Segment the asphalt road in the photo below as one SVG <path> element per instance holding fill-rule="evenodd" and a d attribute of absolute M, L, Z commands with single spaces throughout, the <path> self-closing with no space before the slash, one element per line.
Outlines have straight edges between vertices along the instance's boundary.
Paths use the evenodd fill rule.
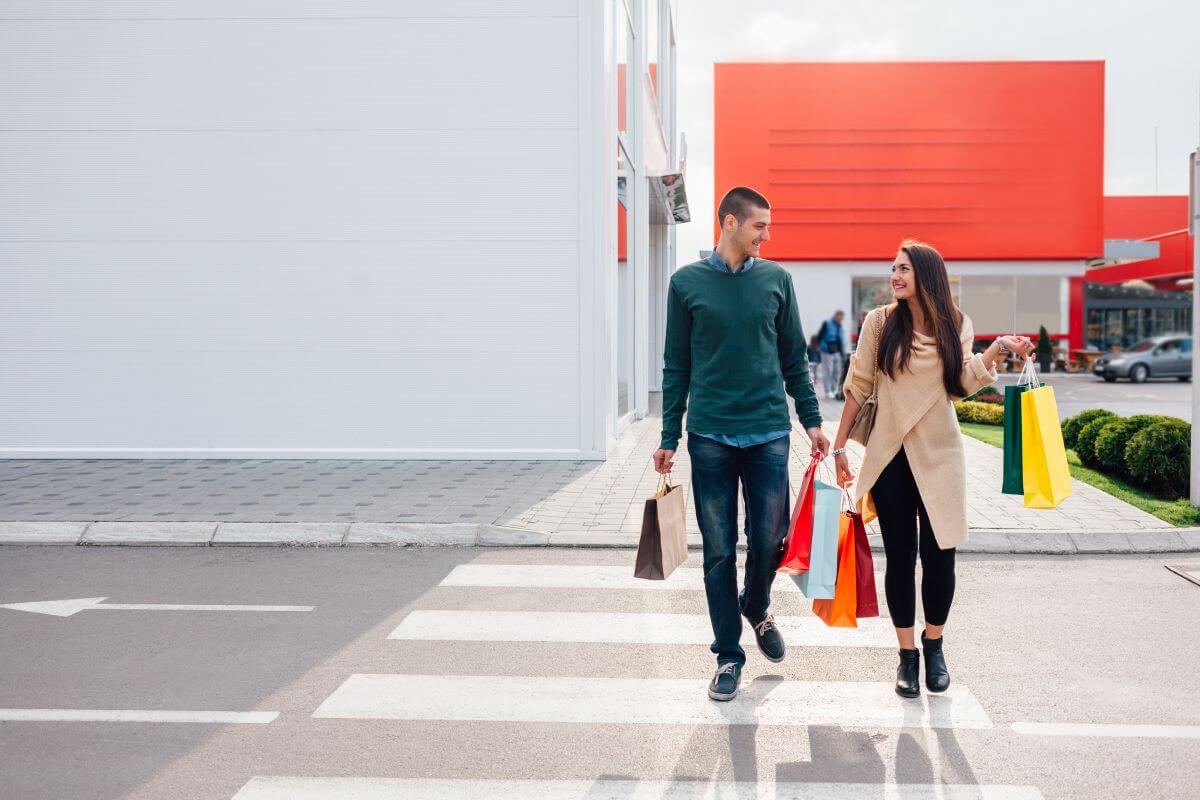
<path fill-rule="evenodd" d="M 1054 386 L 1060 414 L 1064 419 L 1088 408 L 1105 408 L 1123 416 L 1146 413 L 1171 415 L 1191 422 L 1192 400 L 1192 383 L 1183 383 L 1173 378 L 1150 380 L 1139 385 L 1125 380 L 1109 384 L 1089 374 L 1050 373 L 1043 376 L 1044 382 Z M 1017 383 L 1018 374 L 1002 372 L 996 388 Z"/>
<path fill-rule="evenodd" d="M 103 597 L 99 605 L 236 604 L 312 606 L 311 612 L 89 608 L 64 617 L 0 608 L 0 716 L 30 709 L 279 712 L 265 723 L 0 721 L 0 798 L 179 798 L 211 800 L 535 797 L 542 798 L 869 797 L 1195 798 L 1199 750 L 1200 688 L 1200 588 L 1163 568 L 1181 557 L 960 557 L 957 602 L 945 637 L 956 694 L 905 702 L 890 693 L 896 659 L 885 620 L 869 621 L 837 642 L 824 641 L 822 623 L 804 629 L 816 644 L 792 643 L 784 663 L 768 663 L 751 647 L 742 697 L 718 708 L 701 693 L 714 665 L 704 642 L 659 644 L 643 641 L 681 633 L 705 611 L 695 557 L 671 588 L 627 580 L 632 554 L 625 552 L 545 549 L 0 548 L 0 604 Z M 773 608 L 775 615 L 813 622 L 807 603 L 780 578 Z M 1096 724 L 1088 736 L 1024 732 L 1023 723 Z M 693 615 L 664 626 L 662 613 Z M 267 781 L 261 776 L 295 776 L 309 781 Z M 896 784 L 911 784 L 903 795 L 884 792 Z M 708 784 L 737 781 L 737 793 Z M 383 675 L 361 691 L 362 675 Z M 410 638 L 388 639 L 398 627 Z"/>

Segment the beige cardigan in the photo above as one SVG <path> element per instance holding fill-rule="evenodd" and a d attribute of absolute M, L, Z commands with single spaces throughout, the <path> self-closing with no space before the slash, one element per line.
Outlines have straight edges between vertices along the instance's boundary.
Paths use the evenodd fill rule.
<path fill-rule="evenodd" d="M 934 338 L 916 333 L 909 363 L 895 381 L 879 370 L 876 419 L 857 480 L 855 499 L 867 523 L 877 516 L 870 491 L 878 477 L 903 446 L 939 546 L 944 549 L 956 547 L 967 540 L 964 447 L 952 399 L 944 387 L 941 362 Z M 894 305 L 873 310 L 862 325 L 857 349 L 852 357 L 843 391 L 861 404 L 871 395 L 874 382 L 878 332 L 882 330 L 880 316 L 895 309 Z M 987 365 L 979 354 L 972 354 L 973 328 L 969 318 L 963 315 L 961 338 L 963 353 L 962 382 L 969 395 L 997 380 L 995 365 Z"/>

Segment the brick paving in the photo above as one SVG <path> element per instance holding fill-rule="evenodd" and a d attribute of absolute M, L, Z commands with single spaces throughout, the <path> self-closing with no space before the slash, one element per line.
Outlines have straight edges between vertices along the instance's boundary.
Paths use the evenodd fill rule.
<path fill-rule="evenodd" d="M 578 461 L 185 460 L 0 460 L 0 521 L 154 522 L 395 523 L 476 524 L 555 535 L 555 541 L 584 540 L 589 536 L 638 535 L 644 499 L 655 491 L 659 479 L 650 462 L 662 422 L 656 413 L 629 426 L 606 462 Z M 1000 494 L 1001 450 L 967 438 L 969 524 L 973 532 L 1063 532 L 1148 531 L 1169 529 L 1171 525 L 1092 487 L 1075 482 L 1075 494 L 1056 510 L 1025 509 L 1020 497 Z M 797 426 L 792 438 L 791 480 L 797 485 L 807 461 L 807 439 Z M 685 446 L 680 448 L 674 480 L 687 487 L 691 475 Z M 821 400 L 826 418 L 835 421 L 841 405 Z M 688 503 L 689 527 L 695 533 L 694 508 Z M 862 451 L 851 446 L 851 461 L 856 465 Z M 835 422 L 826 425 L 831 437 Z"/>

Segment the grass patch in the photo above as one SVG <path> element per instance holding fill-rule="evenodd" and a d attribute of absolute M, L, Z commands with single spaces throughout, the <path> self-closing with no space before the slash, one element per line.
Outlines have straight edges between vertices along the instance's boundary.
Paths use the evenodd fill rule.
<path fill-rule="evenodd" d="M 979 423 L 964 423 L 960 423 L 960 428 L 965 435 L 991 445 L 998 447 L 1003 447 L 1003 427 L 999 425 L 990 425 Z"/>
<path fill-rule="evenodd" d="M 1082 465 L 1074 450 L 1067 450 L 1067 458 L 1070 472 L 1073 478 L 1101 490 L 1175 526 L 1200 526 L 1200 510 L 1192 506 L 1187 499 L 1165 500 L 1119 479 Z M 1003 427 L 973 423 L 960 423 L 963 434 L 996 447 L 1003 447 Z"/>

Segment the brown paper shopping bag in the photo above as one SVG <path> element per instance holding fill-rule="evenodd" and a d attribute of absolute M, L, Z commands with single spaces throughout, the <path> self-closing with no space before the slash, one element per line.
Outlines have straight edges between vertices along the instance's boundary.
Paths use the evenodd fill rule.
<path fill-rule="evenodd" d="M 657 493 L 645 502 L 642 527 L 634 573 L 634 577 L 655 580 L 664 580 L 687 558 L 686 521 L 683 487 L 670 485 L 668 476 L 662 475 Z"/>

